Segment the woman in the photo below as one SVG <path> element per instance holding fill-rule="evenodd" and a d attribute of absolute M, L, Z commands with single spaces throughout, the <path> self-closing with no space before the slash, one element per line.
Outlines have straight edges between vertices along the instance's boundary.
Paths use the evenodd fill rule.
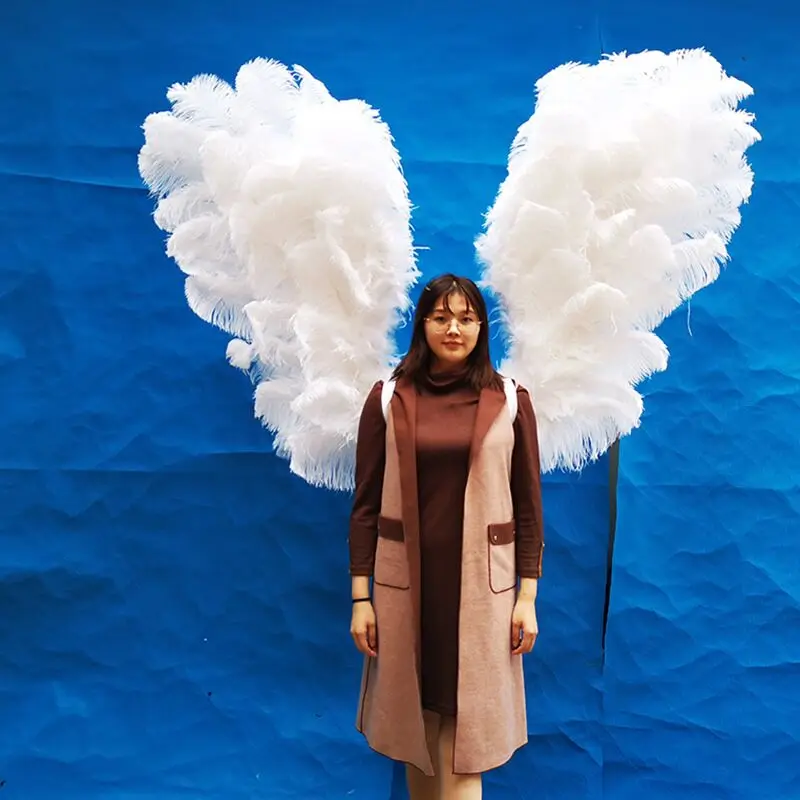
<path fill-rule="evenodd" d="M 528 391 L 517 386 L 515 403 L 508 400 L 503 379 L 491 365 L 486 304 L 474 282 L 449 274 L 433 279 L 424 289 L 416 311 L 410 349 L 393 373 L 394 389 L 387 407 L 381 382 L 374 387 L 364 405 L 358 433 L 356 483 L 349 536 L 353 603 L 351 632 L 358 649 L 366 655 L 357 725 L 375 751 L 405 763 L 411 800 L 481 798 L 481 774 L 506 762 L 527 739 L 521 655 L 531 651 L 538 632 L 535 606 L 543 543 L 538 443 L 534 413 Z"/>

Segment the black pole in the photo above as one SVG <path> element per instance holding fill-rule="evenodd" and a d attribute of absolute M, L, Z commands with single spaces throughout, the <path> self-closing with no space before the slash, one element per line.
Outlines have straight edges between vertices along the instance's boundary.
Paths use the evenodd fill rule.
<path fill-rule="evenodd" d="M 611 594 L 612 572 L 615 541 L 617 518 L 617 503 L 620 443 L 617 439 L 610 448 L 609 459 L 609 526 L 606 573 L 604 609 L 603 613 L 601 646 L 603 664 L 605 660 L 605 645 Z"/>

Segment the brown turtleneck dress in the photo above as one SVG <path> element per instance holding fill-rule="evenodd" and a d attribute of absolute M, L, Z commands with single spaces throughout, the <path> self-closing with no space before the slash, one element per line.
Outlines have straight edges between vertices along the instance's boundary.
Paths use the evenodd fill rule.
<path fill-rule="evenodd" d="M 416 430 L 421 563 L 422 707 L 451 717 L 457 713 L 458 640 L 464 500 L 468 474 L 469 452 L 477 411 L 478 393 L 467 384 L 463 374 L 430 376 L 418 388 Z M 356 483 L 349 537 L 351 575 L 372 575 L 385 459 L 385 422 L 380 404 L 381 383 L 375 386 L 365 402 L 358 434 Z M 517 571 L 520 577 L 540 578 L 543 533 L 539 463 L 534 412 L 526 389 L 518 389 L 519 410 L 514 424 L 515 442 L 512 458 L 511 486 L 516 524 Z"/>

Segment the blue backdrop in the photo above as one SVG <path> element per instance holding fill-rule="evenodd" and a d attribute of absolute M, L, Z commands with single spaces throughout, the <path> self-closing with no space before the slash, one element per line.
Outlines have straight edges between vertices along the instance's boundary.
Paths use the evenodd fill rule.
<path fill-rule="evenodd" d="M 471 241 L 504 173 L 506 150 L 516 126 L 530 114 L 534 79 L 565 60 L 596 60 L 602 52 L 703 46 L 758 91 L 751 103 L 765 141 L 752 150 L 757 186 L 724 276 L 663 326 L 672 355 L 670 370 L 647 383 L 644 425 L 622 444 L 617 535 L 606 650 L 601 644 L 609 506 L 606 459 L 578 476 L 550 476 L 545 487 L 548 549 L 539 607 L 541 638 L 528 662 L 531 744 L 487 782 L 487 798 L 795 800 L 800 796 L 800 576 L 798 572 L 800 360 L 792 325 L 800 309 L 797 223 L 797 15 L 788 2 L 573 0 L 538 8 L 451 0 L 304 4 L 71 0 L 9 1 L 0 9 L 0 103 L 0 376 L 0 796 L 5 800 L 177 800 L 181 798 L 402 798 L 393 766 L 368 750 L 353 729 L 360 662 L 350 642 L 346 539 L 348 497 L 312 489 L 290 475 L 252 415 L 251 387 L 224 359 L 225 337 L 193 316 L 183 301 L 181 274 L 165 256 L 135 164 L 145 114 L 166 107 L 165 87 L 206 71 L 231 79 L 240 63 L 259 55 L 307 66 L 339 96 L 362 96 L 380 109 L 396 135 L 416 206 L 416 233 L 426 277 L 446 269 L 475 274 Z"/>

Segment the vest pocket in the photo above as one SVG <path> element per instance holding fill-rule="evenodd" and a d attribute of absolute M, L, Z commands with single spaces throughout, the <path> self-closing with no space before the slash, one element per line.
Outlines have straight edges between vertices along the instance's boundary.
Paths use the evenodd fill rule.
<path fill-rule="evenodd" d="M 504 523 L 490 524 L 488 528 L 489 574 L 490 587 L 493 593 L 500 593 L 508 591 L 514 588 L 517 582 L 515 548 L 515 520 Z"/>
<path fill-rule="evenodd" d="M 403 521 L 381 516 L 379 520 L 374 572 L 374 582 L 380 585 L 400 589 L 409 589 L 409 568 L 405 542 Z"/>

